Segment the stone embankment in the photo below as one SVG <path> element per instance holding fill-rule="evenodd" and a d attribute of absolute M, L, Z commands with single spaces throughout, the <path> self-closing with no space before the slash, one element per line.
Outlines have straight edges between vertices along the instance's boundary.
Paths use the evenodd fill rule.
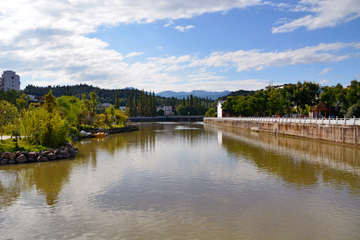
<path fill-rule="evenodd" d="M 78 149 L 73 146 L 73 145 L 69 143 L 65 146 L 62 146 L 58 149 L 48 149 L 47 151 L 35 152 L 31 152 L 25 151 L 13 153 L 8 152 L 0 153 L 0 163 L 3 164 L 11 164 L 24 163 L 45 162 L 55 160 L 67 159 L 68 158 L 75 157 L 78 152 Z"/>
<path fill-rule="evenodd" d="M 360 125 L 332 124 L 327 124 L 326 122 L 319 124 L 313 123 L 309 123 L 301 122 L 303 123 L 287 122 L 276 122 L 260 121 L 246 120 L 238 118 L 204 118 L 204 123 L 221 126 L 247 129 L 257 131 L 267 132 L 279 135 L 284 135 L 308 138 L 316 140 L 322 140 L 334 142 L 344 144 L 354 145 L 356 146 L 360 144 L 359 131 L 360 133 Z"/>

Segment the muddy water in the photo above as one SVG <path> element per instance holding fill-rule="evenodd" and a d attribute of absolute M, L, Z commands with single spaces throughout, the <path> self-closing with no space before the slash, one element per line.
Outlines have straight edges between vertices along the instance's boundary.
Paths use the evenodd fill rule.
<path fill-rule="evenodd" d="M 85 140 L 76 144 L 80 152 L 74 160 L 54 161 L 46 163 L 0 166 L 0 239 L 161 239 L 360 239 L 360 152 L 358 148 L 308 140 L 274 136 L 267 134 L 200 124 L 161 123 L 141 125 L 140 131 L 113 135 L 106 138 Z"/>

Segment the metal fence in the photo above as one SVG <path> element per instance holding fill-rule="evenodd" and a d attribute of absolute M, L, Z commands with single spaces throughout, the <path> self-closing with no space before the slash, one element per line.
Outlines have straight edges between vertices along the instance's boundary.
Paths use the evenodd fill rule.
<path fill-rule="evenodd" d="M 225 117 L 224 119 L 234 120 L 239 121 L 248 121 L 269 122 L 290 123 L 302 123 L 323 124 L 332 124 L 345 125 L 343 124 L 350 125 L 360 125 L 360 118 L 337 118 L 339 117 L 333 118 L 290 118 L 284 118 L 264 117 Z"/>

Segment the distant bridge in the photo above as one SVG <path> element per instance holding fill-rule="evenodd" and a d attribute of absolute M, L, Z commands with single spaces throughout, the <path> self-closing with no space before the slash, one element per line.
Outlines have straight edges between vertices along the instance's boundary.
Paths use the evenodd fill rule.
<path fill-rule="evenodd" d="M 127 119 L 131 121 L 132 122 L 183 122 L 190 121 L 194 122 L 199 121 L 203 121 L 204 117 L 205 116 L 164 116 L 162 117 L 131 117 Z"/>

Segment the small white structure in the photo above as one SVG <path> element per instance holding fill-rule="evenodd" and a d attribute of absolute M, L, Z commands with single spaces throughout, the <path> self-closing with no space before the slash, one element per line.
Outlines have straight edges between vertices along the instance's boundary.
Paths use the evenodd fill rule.
<path fill-rule="evenodd" d="M 173 107 L 171 106 L 164 106 L 160 105 L 162 106 L 157 106 L 157 112 L 159 112 L 159 110 L 163 110 L 164 111 L 164 115 L 173 115 Z"/>
<path fill-rule="evenodd" d="M 221 117 L 219 118 L 223 117 L 222 104 L 226 101 L 218 101 L 217 108 L 217 117 Z"/>
<path fill-rule="evenodd" d="M 102 103 L 99 107 L 99 109 L 107 108 L 108 107 L 112 106 L 112 104 L 108 103 Z"/>
<path fill-rule="evenodd" d="M 19 75 L 16 75 L 16 73 L 10 70 L 6 70 L 8 71 L 4 71 L 0 79 L 0 90 L 8 91 L 9 90 L 15 90 L 20 91 L 20 79 Z"/>
<path fill-rule="evenodd" d="M 118 108 L 124 112 L 126 111 L 126 107 L 125 106 L 121 106 Z"/>

